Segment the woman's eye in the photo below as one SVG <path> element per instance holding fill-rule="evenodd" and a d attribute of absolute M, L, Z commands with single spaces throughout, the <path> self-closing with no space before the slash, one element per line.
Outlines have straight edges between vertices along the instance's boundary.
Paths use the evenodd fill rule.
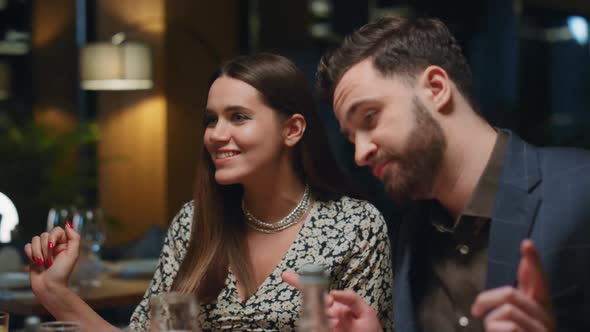
<path fill-rule="evenodd" d="M 212 115 L 205 115 L 204 118 L 204 125 L 207 127 L 209 127 L 213 125 L 217 122 L 217 117 Z"/>
<path fill-rule="evenodd" d="M 247 115 L 240 113 L 234 113 L 232 116 L 232 120 L 238 122 L 242 122 L 246 120 L 250 119 Z"/>

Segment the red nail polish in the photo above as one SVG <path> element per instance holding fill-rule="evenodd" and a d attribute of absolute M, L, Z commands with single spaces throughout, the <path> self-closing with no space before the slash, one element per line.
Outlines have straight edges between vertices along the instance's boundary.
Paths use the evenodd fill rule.
<path fill-rule="evenodd" d="M 46 261 L 46 266 L 47 268 L 51 267 L 51 266 L 53 263 L 52 259 L 50 258 L 49 257 Z"/>
<path fill-rule="evenodd" d="M 54 245 L 53 242 L 49 241 L 48 243 L 48 247 L 49 249 L 53 249 Z"/>
<path fill-rule="evenodd" d="M 71 229 L 73 229 L 73 226 L 70 221 L 67 221 L 66 223 L 67 224 L 65 225 Z"/>
<path fill-rule="evenodd" d="M 43 265 L 43 259 L 39 257 L 37 257 L 36 260 L 37 264 L 41 266 Z"/>

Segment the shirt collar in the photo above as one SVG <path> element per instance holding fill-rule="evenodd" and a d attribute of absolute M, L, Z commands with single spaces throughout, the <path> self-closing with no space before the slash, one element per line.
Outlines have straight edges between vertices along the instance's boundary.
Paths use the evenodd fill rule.
<path fill-rule="evenodd" d="M 440 232 L 454 233 L 455 229 L 461 225 L 464 217 L 473 217 L 488 220 L 492 217 L 497 187 L 501 174 L 504 158 L 504 153 L 508 139 L 508 135 L 504 132 L 497 129 L 497 137 L 492 152 L 483 172 L 467 205 L 459 216 L 457 220 L 453 220 L 446 210 L 437 202 L 430 207 L 430 219 L 434 227 Z"/>

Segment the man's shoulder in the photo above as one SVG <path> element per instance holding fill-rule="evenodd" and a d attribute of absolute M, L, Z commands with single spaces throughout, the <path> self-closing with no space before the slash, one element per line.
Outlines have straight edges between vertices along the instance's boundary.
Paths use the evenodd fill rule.
<path fill-rule="evenodd" d="M 538 162 L 538 168 L 544 181 L 550 180 L 570 178 L 575 177 L 582 181 L 586 180 L 590 182 L 590 151 L 578 148 L 566 147 L 538 147 L 523 140 L 517 135 L 509 131 L 505 131 L 511 136 L 511 144 L 507 158 L 516 158 L 518 166 L 521 163 Z M 528 158 L 532 155 L 536 156 L 533 158 Z M 514 162 L 507 164 L 514 165 Z M 533 166 L 529 165 L 526 168 Z"/>
<path fill-rule="evenodd" d="M 540 164 L 541 168 L 546 172 L 557 172 L 561 173 L 568 172 L 587 172 L 588 168 L 590 168 L 590 151 L 576 148 L 558 147 L 546 147 L 542 148 L 538 148 Z"/>
<path fill-rule="evenodd" d="M 586 220 L 590 215 L 590 206 L 587 202 L 587 197 L 590 196 L 590 152 L 585 150 L 573 148 L 551 147 L 538 148 L 539 162 L 539 167 L 541 174 L 541 181 L 538 188 L 544 206 L 550 206 L 549 210 L 546 207 L 543 211 L 552 215 L 568 216 L 565 221 L 560 219 L 560 224 L 580 223 L 587 224 Z"/>
<path fill-rule="evenodd" d="M 545 187 L 567 189 L 570 193 L 577 194 L 581 192 L 590 194 L 590 151 L 576 148 L 554 147 L 545 147 L 543 148 L 537 148 L 538 152 L 539 169 L 542 177 L 542 183 Z"/>

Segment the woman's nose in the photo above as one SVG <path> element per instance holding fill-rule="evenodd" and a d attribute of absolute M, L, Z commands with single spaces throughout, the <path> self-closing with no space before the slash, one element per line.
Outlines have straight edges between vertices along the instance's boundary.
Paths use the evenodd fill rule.
<path fill-rule="evenodd" d="M 221 142 L 228 141 L 230 136 L 229 132 L 229 128 L 222 122 L 217 122 L 214 126 L 207 129 L 208 132 L 209 130 L 209 136 L 211 140 L 217 142 Z"/>

